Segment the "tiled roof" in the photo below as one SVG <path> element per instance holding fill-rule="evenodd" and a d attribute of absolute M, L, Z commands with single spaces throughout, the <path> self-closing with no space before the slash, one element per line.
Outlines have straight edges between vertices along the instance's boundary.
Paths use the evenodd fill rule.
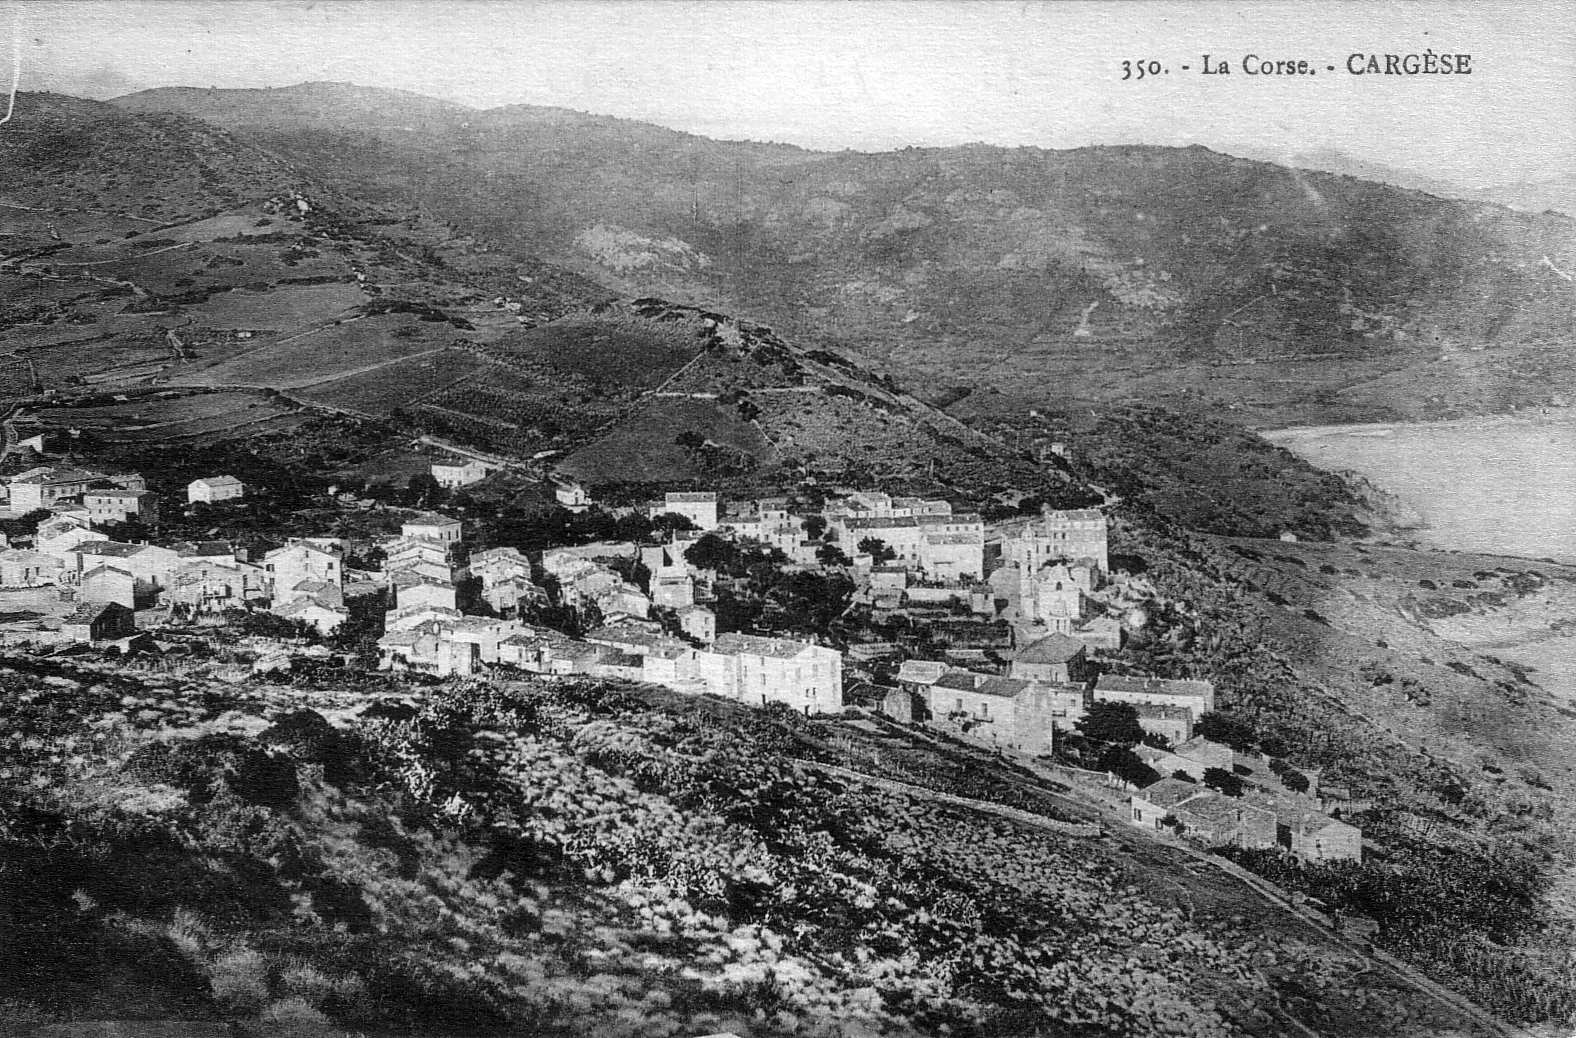
<path fill-rule="evenodd" d="M 669 503 L 716 503 L 718 496 L 715 492 L 670 492 L 665 495 L 665 501 Z"/>
<path fill-rule="evenodd" d="M 455 525 L 461 525 L 460 520 L 433 512 L 423 512 L 402 521 L 404 525 L 446 526 Z"/>
<path fill-rule="evenodd" d="M 755 655 L 786 659 L 795 658 L 812 646 L 808 644 L 786 639 L 769 638 L 735 633 L 727 633 L 719 636 L 713 646 L 713 652 L 726 655 Z"/>
<path fill-rule="evenodd" d="M 981 693 L 1006 698 L 1014 698 L 1029 688 L 1032 683 L 1026 680 L 1003 677 L 990 677 L 978 687 L 977 691 Z"/>
<path fill-rule="evenodd" d="M 106 612 L 113 608 L 126 608 L 116 603 L 84 603 L 77 606 L 72 612 L 62 619 L 65 624 L 86 624 L 91 623 L 99 618 Z"/>
<path fill-rule="evenodd" d="M 949 670 L 948 665 L 939 661 L 907 660 L 900 667 L 898 673 L 898 680 L 922 684 L 934 683 Z"/>
<path fill-rule="evenodd" d="M 1053 633 L 1026 646 L 1015 655 L 1015 661 L 1029 663 L 1066 663 L 1085 651 L 1085 647 L 1082 642 L 1063 634 Z"/>
<path fill-rule="evenodd" d="M 1213 687 L 1209 682 L 1200 680 L 1164 679 L 1149 677 L 1133 677 L 1104 674 L 1098 678 L 1095 688 L 1097 692 L 1102 691 L 1121 692 L 1139 694 L 1206 697 L 1212 693 Z"/>
<path fill-rule="evenodd" d="M 972 692 L 977 691 L 982 683 L 989 676 L 977 674 L 964 670 L 955 669 L 950 670 L 933 683 L 933 687 L 961 690 Z"/>
<path fill-rule="evenodd" d="M 91 541 L 73 546 L 70 550 L 79 554 L 85 555 L 120 558 L 127 558 L 149 550 L 149 545 L 105 541 Z"/>
<path fill-rule="evenodd" d="M 1169 777 L 1160 780 L 1142 789 L 1136 796 L 1157 806 L 1169 808 L 1206 792 L 1201 785 Z"/>
<path fill-rule="evenodd" d="M 11 479 L 11 483 L 21 483 L 31 485 L 42 485 L 76 483 L 88 483 L 105 478 L 102 474 L 84 470 L 65 468 L 40 468 L 27 471 Z"/>

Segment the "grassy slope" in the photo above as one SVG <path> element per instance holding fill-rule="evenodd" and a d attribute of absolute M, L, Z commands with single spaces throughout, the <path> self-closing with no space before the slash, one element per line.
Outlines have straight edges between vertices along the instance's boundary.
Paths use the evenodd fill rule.
<path fill-rule="evenodd" d="M 253 684 L 234 687 L 9 659 L 0 670 L 11 753 L 0 801 L 0 877 L 24 895 L 5 919 L 0 966 L 11 1020 L 148 1014 L 292 1021 L 311 1026 L 484 1032 L 507 1027 L 542 1034 L 682 1034 L 725 1029 L 754 1034 L 1080 1034 L 1283 1034 L 1290 1018 L 1317 1034 L 1440 1034 L 1465 1022 L 1299 922 L 1261 908 L 1231 882 L 1200 880 L 1184 855 L 1122 835 L 1114 841 L 1068 838 L 974 812 L 824 777 L 786 761 L 791 756 L 870 763 L 871 752 L 906 776 L 1059 816 L 1058 799 L 982 755 L 893 734 L 879 736 L 630 688 L 588 685 L 405 689 L 363 679 L 360 696 L 335 675 L 293 690 Z M 427 701 L 400 721 L 355 719 L 368 694 L 408 691 Z M 268 729 L 267 718 L 311 705 L 346 726 L 340 735 L 308 717 Z"/>
<path fill-rule="evenodd" d="M 1129 507 L 1114 550 L 1141 558 L 1156 589 L 1149 627 L 1123 651 L 1133 664 L 1155 672 L 1213 677 L 1220 689 L 1220 705 L 1287 747 L 1295 764 L 1323 769 L 1325 782 L 1350 787 L 1354 796 L 1372 803 L 1356 816 L 1372 846 L 1362 870 L 1271 871 L 1340 905 L 1377 916 L 1384 925 L 1381 944 L 1512 1020 L 1563 1020 L 1576 1010 L 1576 992 L 1560 952 L 1572 933 L 1570 810 L 1574 788 L 1566 761 L 1573 736 L 1569 707 L 1516 668 L 1439 635 L 1428 620 L 1463 610 L 1500 613 L 1519 597 L 1565 586 L 1573 571 L 1517 560 L 1358 546 L 1218 539 L 1185 534 L 1140 506 Z"/>

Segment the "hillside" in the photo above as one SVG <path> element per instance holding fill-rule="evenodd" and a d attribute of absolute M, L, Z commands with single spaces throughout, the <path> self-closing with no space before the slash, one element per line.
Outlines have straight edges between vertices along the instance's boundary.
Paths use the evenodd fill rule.
<path fill-rule="evenodd" d="M 976 500 L 1008 489 L 1053 496 L 1066 479 L 1000 447 L 837 353 L 798 346 L 761 325 L 655 299 L 616 304 L 609 289 L 531 256 L 504 254 L 401 201 L 368 202 L 236 136 L 183 115 L 126 113 L 114 107 L 44 95 L 22 96 L 12 178 L 0 196 L 6 294 L 0 321 L 0 365 L 9 366 L 15 396 L 48 395 L 36 417 L 130 446 L 295 432 L 327 415 L 374 420 L 523 459 L 552 459 L 568 475 L 592 484 L 705 481 L 710 485 L 760 485 L 812 475 L 869 485 L 876 479 Z M 444 120 L 463 110 L 410 97 L 391 111 L 400 121 Z M 379 110 L 380 95 L 350 94 L 352 113 Z"/>
<path fill-rule="evenodd" d="M 137 1016 L 239 1021 L 244 1033 L 697 1034 L 872 1036 L 933 1034 L 1174 1035 L 1427 1035 L 1486 1033 L 1472 1016 L 1178 847 L 1147 842 L 1109 823 L 1094 826 L 1050 784 L 967 749 L 943 747 L 899 729 L 798 720 L 616 683 L 403 684 L 360 677 L 353 692 L 336 672 L 228 686 L 119 668 L 0 659 L 10 757 L 0 796 L 0 874 L 19 897 L 0 922 L 0 1009 L 8 1023 Z M 826 768 L 875 761 L 918 784 L 972 798 L 963 805 Z"/>
<path fill-rule="evenodd" d="M 456 225 L 587 272 L 630 294 L 655 293 L 756 317 L 793 336 L 847 346 L 914 386 L 999 390 L 996 409 L 1135 398 L 1174 406 L 1228 408 L 1249 424 L 1273 425 L 1467 415 L 1549 403 L 1570 378 L 1569 321 L 1576 289 L 1561 273 L 1576 269 L 1576 223 L 1563 216 L 1526 214 L 1345 177 L 1232 158 L 1199 148 L 1105 147 L 1056 152 L 976 146 L 874 154 L 809 152 L 786 146 L 714 141 L 627 121 L 523 107 L 443 113 L 414 134 L 398 129 L 404 98 L 392 99 L 392 114 L 360 117 L 331 84 L 264 92 L 149 91 L 116 102 L 139 111 L 174 109 L 216 120 L 325 177 L 386 198 L 417 200 Z"/>

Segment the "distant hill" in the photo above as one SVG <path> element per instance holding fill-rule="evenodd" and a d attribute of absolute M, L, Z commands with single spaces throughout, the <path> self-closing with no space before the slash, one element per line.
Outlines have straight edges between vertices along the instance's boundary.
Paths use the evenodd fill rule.
<path fill-rule="evenodd" d="M 1552 210 L 1568 216 L 1576 215 L 1576 175 L 1569 174 L 1541 180 L 1509 182 L 1484 187 L 1468 185 L 1405 169 L 1365 160 L 1333 148 L 1322 148 L 1285 155 L 1234 149 L 1234 153 L 1250 158 L 1306 169 L 1339 174 L 1429 193 L 1442 198 L 1488 202 L 1532 213 L 1539 213 Z"/>
<path fill-rule="evenodd" d="M 367 112 L 363 89 L 320 84 L 272 91 L 151 90 L 116 102 L 139 112 L 175 109 L 220 123 L 331 181 L 382 199 L 418 202 L 462 229 L 582 271 L 628 294 L 658 294 L 753 317 L 795 337 L 846 347 L 939 399 L 984 392 L 979 410 L 1129 400 L 1233 410 L 1250 425 L 1466 415 L 1555 402 L 1555 386 L 1572 381 L 1569 320 L 1576 289 L 1564 275 L 1576 267 L 1576 222 L 1187 148 L 1105 147 L 1055 151 L 977 146 L 882 153 L 815 153 L 789 146 L 717 141 L 625 120 L 520 105 L 486 111 L 432 109 L 420 132 L 406 132 L 408 95 L 389 95 L 389 110 Z"/>
<path fill-rule="evenodd" d="M 371 201 L 260 144 L 182 113 L 139 112 L 49 95 L 21 97 L 8 181 L 0 191 L 0 230 L 7 249 L 0 283 L 0 374 L 9 374 L 11 395 L 57 394 L 37 416 L 121 443 L 206 443 L 218 438 L 290 431 L 319 414 L 362 417 L 553 465 L 590 484 L 704 481 L 707 485 L 760 484 L 807 475 L 920 489 L 970 500 L 1008 489 L 1053 496 L 1069 484 L 1064 474 L 981 435 L 836 352 L 802 346 L 758 324 L 649 297 L 627 306 L 604 286 L 518 250 L 507 255 L 397 197 Z M 279 113 L 328 95 L 339 112 L 380 112 L 401 124 L 461 117 L 465 109 L 401 94 L 386 108 L 373 92 L 312 86 L 263 92 Z M 234 96 L 180 90 L 176 94 L 235 110 Z M 129 389 L 157 394 L 121 402 L 102 394 Z M 532 113 L 547 125 L 574 115 Z"/>

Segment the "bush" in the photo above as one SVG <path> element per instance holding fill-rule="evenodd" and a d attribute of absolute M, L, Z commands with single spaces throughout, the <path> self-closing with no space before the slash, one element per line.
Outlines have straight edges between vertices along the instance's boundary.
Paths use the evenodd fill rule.
<path fill-rule="evenodd" d="M 265 1025 L 269 1034 L 281 1038 L 297 1035 L 311 1035 L 321 1033 L 329 1027 L 329 1019 L 302 998 L 287 998 L 269 1004 L 261 1015 L 261 1023 Z"/>
<path fill-rule="evenodd" d="M 1211 767 L 1205 770 L 1203 778 L 1205 785 L 1231 797 L 1240 797 L 1244 790 L 1244 782 L 1238 775 L 1220 768 Z"/>
<path fill-rule="evenodd" d="M 1145 734 L 1139 722 L 1136 708 L 1132 704 L 1115 702 L 1095 702 L 1074 726 L 1082 735 L 1093 741 L 1129 747 L 1142 741 Z"/>
<path fill-rule="evenodd" d="M 264 956 L 253 950 L 247 949 L 229 953 L 216 960 L 210 970 L 209 980 L 215 1001 L 225 1011 L 239 1015 L 253 1015 L 262 1011 L 269 998 L 268 965 Z"/>
<path fill-rule="evenodd" d="M 334 979 L 310 964 L 301 964 L 285 970 L 280 977 L 280 992 L 288 998 L 302 1002 L 316 1010 L 322 1010 L 331 997 L 335 994 L 336 986 Z"/>
<path fill-rule="evenodd" d="M 194 804 L 208 803 L 225 785 L 243 802 L 257 806 L 280 808 L 293 804 L 300 790 L 294 762 L 288 757 L 270 753 L 248 738 L 226 734 L 210 734 L 191 741 L 173 743 L 153 742 L 136 749 L 127 761 L 126 770 L 133 778 L 146 783 L 169 785 L 186 792 Z"/>
<path fill-rule="evenodd" d="M 1234 715 L 1218 711 L 1211 711 L 1201 714 L 1194 728 L 1195 734 L 1215 742 L 1221 743 L 1238 752 L 1250 752 L 1257 742 L 1256 734 L 1250 723 Z"/>

